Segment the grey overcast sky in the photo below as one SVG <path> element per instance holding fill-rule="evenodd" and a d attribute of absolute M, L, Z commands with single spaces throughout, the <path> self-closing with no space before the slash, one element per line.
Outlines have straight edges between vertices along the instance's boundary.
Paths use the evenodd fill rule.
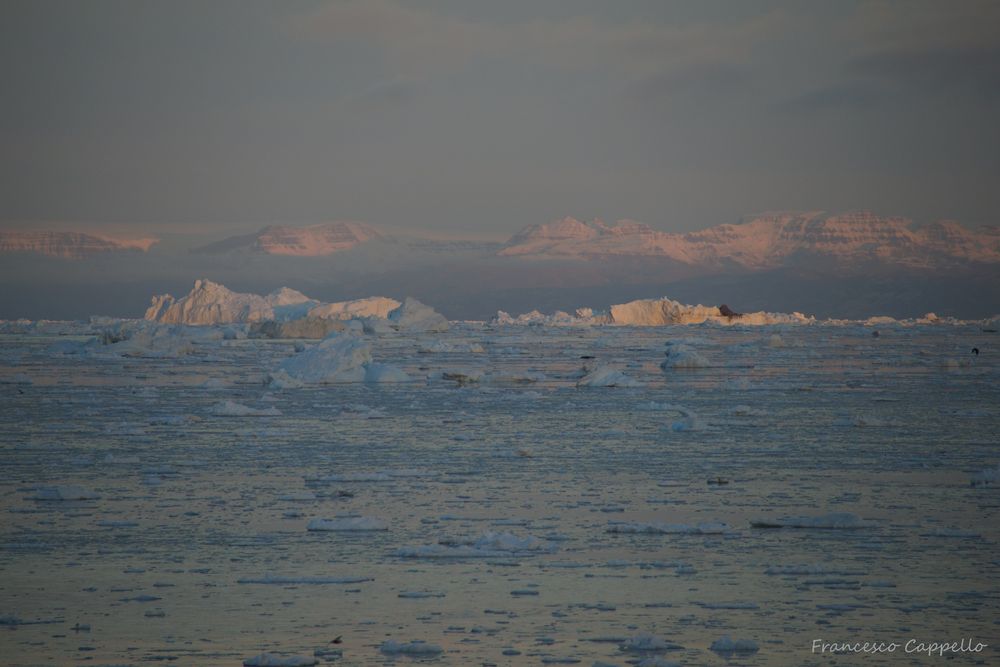
<path fill-rule="evenodd" d="M 353 219 L 399 228 L 503 237 L 523 226 L 564 216 L 638 219 L 664 230 L 693 230 L 768 209 L 869 209 L 927 220 L 950 217 L 971 225 L 1000 222 L 1000 2 L 986 1 L 825 2 L 512 0 L 344 1 L 91 1 L 1 0 L 0 5 L 0 226 L 102 223 L 160 229 Z"/>

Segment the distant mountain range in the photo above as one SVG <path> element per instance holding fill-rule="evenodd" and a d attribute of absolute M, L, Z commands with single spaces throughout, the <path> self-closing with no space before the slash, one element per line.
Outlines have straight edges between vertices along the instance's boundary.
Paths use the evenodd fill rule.
<path fill-rule="evenodd" d="M 332 222 L 300 227 L 277 225 L 267 226 L 255 233 L 231 237 L 196 249 L 196 251 L 210 254 L 237 251 L 248 251 L 274 255 L 312 257 L 329 255 L 351 249 L 365 242 L 383 238 L 381 234 L 368 224 L 354 222 Z"/>
<path fill-rule="evenodd" d="M 1000 227 L 974 229 L 946 221 L 919 226 L 906 219 L 861 212 L 831 215 L 812 211 L 759 214 L 739 222 L 688 233 L 664 233 L 639 222 L 584 222 L 571 218 L 526 227 L 506 241 L 448 240 L 385 233 L 360 222 L 334 222 L 305 226 L 273 226 L 216 241 L 202 234 L 165 234 L 161 243 L 151 239 L 129 240 L 96 233 L 20 231 L 0 231 L 0 317 L 83 317 L 96 313 L 126 316 L 143 313 L 151 293 L 186 292 L 197 276 L 228 285 L 242 293 L 265 293 L 282 283 L 331 304 L 381 295 L 398 300 L 413 295 L 453 319 L 489 319 L 499 310 L 514 312 L 568 310 L 584 305 L 601 308 L 642 298 L 670 297 L 690 304 L 727 304 L 739 311 L 804 312 L 821 317 L 920 316 L 929 311 L 962 318 L 982 318 L 1000 313 Z"/>
<path fill-rule="evenodd" d="M 0 230 L 0 253 L 29 252 L 55 257 L 78 259 L 98 254 L 122 252 L 146 252 L 159 240 L 154 238 L 134 239 L 123 239 L 102 235 L 74 232 L 46 231 L 10 231 Z"/>
<path fill-rule="evenodd" d="M 726 224 L 683 234 L 657 231 L 645 224 L 626 219 L 609 225 L 599 220 L 585 222 L 569 217 L 543 224 L 527 226 L 504 243 L 461 242 L 385 236 L 368 224 L 356 222 L 333 222 L 304 226 L 271 225 L 253 233 L 235 236 L 191 249 L 198 254 L 249 254 L 294 257 L 323 257 L 346 252 L 374 242 L 402 245 L 424 254 L 463 252 L 503 258 L 592 260 L 630 258 L 660 258 L 710 271 L 728 269 L 767 270 L 791 266 L 813 258 L 824 258 L 840 264 L 879 263 L 915 269 L 936 269 L 959 265 L 1000 263 L 1000 227 L 992 226 L 972 230 L 949 220 L 917 227 L 907 218 L 882 216 L 863 211 L 831 215 L 820 212 L 776 212 L 750 217 L 738 224 Z M 68 232 L 0 231 L 0 252 L 35 252 L 57 257 L 84 258 L 98 253 L 149 250 L 155 239 L 126 240 L 100 235 Z"/>
<path fill-rule="evenodd" d="M 806 255 L 820 255 L 844 262 L 881 261 L 916 268 L 932 268 L 960 263 L 1000 263 L 1000 227 L 986 227 L 973 231 L 949 220 L 915 228 L 911 220 L 899 217 L 881 217 L 869 212 L 829 215 L 819 212 L 780 212 L 760 215 L 735 225 L 725 224 L 686 234 L 659 232 L 642 223 L 625 220 L 609 225 L 600 221 L 584 222 L 571 218 L 527 227 L 508 241 L 498 253 L 502 256 L 597 258 L 601 257 L 652 256 L 668 258 L 687 264 L 717 266 L 731 264 L 748 269 L 773 269 L 788 265 L 792 259 Z"/>

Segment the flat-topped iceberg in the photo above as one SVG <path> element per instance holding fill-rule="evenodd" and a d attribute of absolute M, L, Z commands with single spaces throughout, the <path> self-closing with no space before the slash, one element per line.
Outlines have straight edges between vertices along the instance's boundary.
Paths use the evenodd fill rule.
<path fill-rule="evenodd" d="M 750 313 L 736 313 L 724 305 L 719 306 L 689 305 L 665 297 L 657 299 L 642 299 L 611 306 L 608 312 L 596 311 L 590 308 L 577 308 L 574 315 L 560 310 L 548 316 L 536 310 L 515 317 L 503 311 L 498 311 L 489 323 L 496 325 L 562 326 L 626 325 L 631 326 L 661 326 L 712 323 L 727 325 L 763 325 L 806 324 L 815 323 L 815 318 L 797 312 L 789 313 L 754 312 Z"/>
<path fill-rule="evenodd" d="M 307 314 L 310 318 L 332 319 L 341 320 L 372 317 L 377 318 L 387 318 L 390 312 L 400 307 L 400 302 L 394 299 L 378 296 L 339 302 L 321 304 L 310 309 Z"/>
<path fill-rule="evenodd" d="M 689 324 L 700 324 L 706 322 L 713 322 L 721 324 L 766 325 L 777 324 L 805 324 L 815 322 L 814 318 L 796 312 L 791 314 L 762 312 L 744 313 L 734 313 L 727 308 L 714 306 L 688 305 L 664 297 L 660 299 L 644 299 L 611 306 L 610 312 L 612 324 L 643 326 L 655 326 Z"/>

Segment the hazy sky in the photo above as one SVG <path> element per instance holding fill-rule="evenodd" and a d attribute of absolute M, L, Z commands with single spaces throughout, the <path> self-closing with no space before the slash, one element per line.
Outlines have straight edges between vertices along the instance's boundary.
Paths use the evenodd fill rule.
<path fill-rule="evenodd" d="M 523 226 L 563 216 L 639 219 L 663 230 L 685 230 L 735 220 L 742 214 L 779 208 L 842 209 L 864 208 L 926 220 L 949 216 L 970 224 L 1000 222 L 1000 2 L 804 2 L 526 1 L 194 2 L 3 0 L 0 4 L 0 225 L 120 222 L 158 228 L 354 219 L 401 228 L 505 236 Z"/>

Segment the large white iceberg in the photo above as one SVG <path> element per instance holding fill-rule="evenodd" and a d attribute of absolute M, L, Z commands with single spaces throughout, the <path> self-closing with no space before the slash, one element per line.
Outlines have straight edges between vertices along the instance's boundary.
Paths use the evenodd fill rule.
<path fill-rule="evenodd" d="M 389 325 L 399 331 L 410 332 L 443 332 L 449 330 L 449 322 L 444 316 L 412 297 L 407 297 L 402 304 L 388 314 Z"/>
<path fill-rule="evenodd" d="M 314 307 L 308 311 L 308 316 L 312 318 L 333 319 L 342 320 L 358 318 L 386 318 L 390 312 L 401 306 L 400 302 L 390 298 L 378 296 L 346 301 L 321 304 Z"/>
<path fill-rule="evenodd" d="M 616 324 L 639 326 L 655 326 L 689 324 L 698 324 L 708 321 L 724 324 L 762 325 L 773 324 L 802 324 L 814 322 L 814 318 L 796 312 L 792 314 L 760 312 L 726 315 L 718 306 L 688 305 L 664 297 L 660 299 L 644 299 L 610 306 L 611 321 Z"/>
<path fill-rule="evenodd" d="M 145 319 L 164 323 L 201 325 L 272 320 L 287 320 L 302 317 L 319 303 L 296 291 L 285 287 L 264 296 L 254 294 L 234 292 L 222 285 L 206 279 L 196 280 L 192 289 L 186 296 L 176 299 L 168 294 L 153 297 L 152 302 L 145 314 Z"/>

